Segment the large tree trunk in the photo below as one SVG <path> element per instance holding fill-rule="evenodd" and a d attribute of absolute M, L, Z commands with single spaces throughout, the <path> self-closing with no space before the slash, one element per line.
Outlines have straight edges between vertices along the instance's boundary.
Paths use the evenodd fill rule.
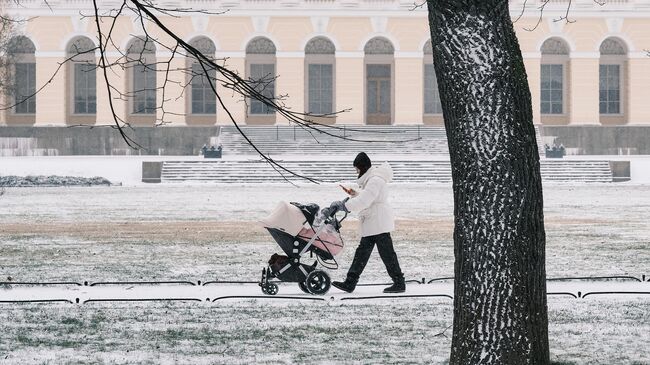
<path fill-rule="evenodd" d="M 451 365 L 486 364 L 549 364 L 545 269 L 545 234 L 543 220 L 543 203 L 538 151 L 532 117 L 531 98 L 522 56 L 509 13 L 508 1 L 482 0 L 466 1 L 428 0 L 430 26 L 435 67 L 440 91 L 451 160 L 455 211 L 455 285 L 453 334 L 451 356 Z"/>

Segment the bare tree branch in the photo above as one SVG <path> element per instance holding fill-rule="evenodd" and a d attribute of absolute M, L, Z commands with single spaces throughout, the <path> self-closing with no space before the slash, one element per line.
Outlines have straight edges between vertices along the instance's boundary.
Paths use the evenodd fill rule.
<path fill-rule="evenodd" d="M 525 12 L 526 8 L 526 7 L 528 0 L 524 0 L 523 4 L 522 5 L 522 9 L 518 16 L 513 20 L 513 23 L 515 23 L 519 21 L 523 16 Z"/>
<path fill-rule="evenodd" d="M 536 24 L 532 27 L 524 27 L 524 30 L 532 32 L 538 28 L 542 21 L 544 16 L 544 12 L 547 7 L 551 1 L 549 0 L 539 0 L 540 4 L 537 8 L 539 11 L 539 15 Z M 568 0 L 565 10 L 564 15 L 560 16 L 552 20 L 555 22 L 565 21 L 568 24 L 574 23 L 577 21 L 570 18 L 570 14 L 573 2 L 572 0 Z M 520 14 L 512 21 L 515 22 L 519 21 L 523 16 L 526 10 L 528 0 L 524 0 Z M 606 4 L 606 0 L 592 0 L 600 6 L 604 6 Z"/>
<path fill-rule="evenodd" d="M 568 0 L 568 3 L 566 9 L 565 15 L 560 17 L 556 19 L 554 19 L 554 22 L 558 22 L 564 20 L 567 22 L 565 23 L 573 23 L 576 21 L 569 18 L 570 9 L 571 11 L 572 0 Z M 595 0 L 593 1 L 598 1 L 596 0 Z"/>
<path fill-rule="evenodd" d="M 524 27 L 525 30 L 531 32 L 538 28 L 542 21 L 545 9 L 550 0 L 542 0 L 540 6 L 538 7 L 539 11 L 539 16 L 537 22 L 534 27 L 530 28 L 528 28 Z"/>
<path fill-rule="evenodd" d="M 22 100 L 16 100 L 5 108 L 13 108 L 19 103 L 34 97 L 53 81 L 65 63 L 75 61 L 75 57 L 97 51 L 99 55 L 96 66 L 101 72 L 107 94 L 112 123 L 108 125 L 87 125 L 91 128 L 109 127 L 117 129 L 128 146 L 135 149 L 146 149 L 135 140 L 126 129 L 134 130 L 130 122 L 117 112 L 115 101 L 128 102 L 143 93 L 156 93 L 155 105 L 150 107 L 147 101 L 132 113 L 142 112 L 146 115 L 154 115 L 154 126 L 169 124 L 168 117 L 186 115 L 168 107 L 169 102 L 183 97 L 186 89 L 197 77 L 206 80 L 219 105 L 248 144 L 283 177 L 291 176 L 313 182 L 320 181 L 285 169 L 280 163 L 258 148 L 241 127 L 224 102 L 223 97 L 217 90 L 217 84 L 239 96 L 248 108 L 248 101 L 257 100 L 274 113 L 309 134 L 316 143 L 320 143 L 318 136 L 328 136 L 348 141 L 374 143 L 409 143 L 422 138 L 393 138 L 378 140 L 374 138 L 359 137 L 358 133 L 395 135 L 389 131 L 371 131 L 318 122 L 315 118 L 332 118 L 350 109 L 344 109 L 324 114 L 316 114 L 291 110 L 284 102 L 289 95 L 274 95 L 267 90 L 276 83 L 277 75 L 268 75 L 258 78 L 244 78 L 237 72 L 225 66 L 227 59 L 221 60 L 223 65 L 211 56 L 205 54 L 179 37 L 162 20 L 161 15 L 177 18 L 191 13 L 212 15 L 224 13 L 190 8 L 170 8 L 156 4 L 150 0 L 123 0 L 107 9 L 102 9 L 97 0 L 93 0 L 93 20 L 97 30 L 98 46 L 90 50 L 79 51 L 66 57 L 48 81 Z M 136 66 L 147 72 L 164 73 L 164 81 L 151 86 L 146 83 L 139 87 L 128 87 L 124 90 L 114 83 L 111 71 L 115 75 Z M 137 50 L 130 49 L 123 50 L 116 42 L 113 35 L 117 27 L 118 18 L 127 16 L 126 11 L 135 14 L 135 21 L 144 34 L 133 35 L 142 47 Z M 199 72 L 193 71 L 191 67 L 174 66 L 174 61 L 180 57 L 189 58 L 200 65 Z M 156 50 L 168 51 L 170 55 L 163 60 L 150 54 L 149 45 L 155 46 Z M 162 33 L 162 37 L 152 37 L 148 28 L 152 24 Z M 171 84 L 180 90 L 180 95 L 169 95 L 168 88 Z M 183 78 L 174 78 L 171 74 L 180 74 Z M 92 17 L 82 13 L 82 17 Z M 79 124 L 70 127 L 86 126 Z M 18 5 L 20 0 L 13 0 Z M 117 54 L 109 58 L 109 54 Z"/>
<path fill-rule="evenodd" d="M 452 328 L 453 324 L 452 322 L 452 324 L 448 326 L 441 332 L 434 335 L 433 337 L 439 337 L 441 336 L 447 338 L 449 337 L 446 335 L 446 331 Z"/>
<path fill-rule="evenodd" d="M 116 114 L 113 102 L 113 97 L 112 95 L 113 89 L 110 82 L 107 71 L 106 52 L 106 45 L 104 39 L 108 42 L 115 26 L 115 22 L 112 23 L 109 32 L 109 37 L 105 38 L 101 29 L 101 23 L 98 11 L 97 0 L 93 0 L 93 4 L 95 8 L 95 19 L 98 35 L 98 41 L 100 53 L 100 67 L 102 70 L 104 78 L 107 88 L 109 105 L 115 125 L 122 137 L 129 147 L 134 148 L 143 148 L 124 131 L 123 124 L 127 124 Z M 117 15 L 121 14 L 126 5 L 126 1 L 123 1 L 117 13 Z"/>

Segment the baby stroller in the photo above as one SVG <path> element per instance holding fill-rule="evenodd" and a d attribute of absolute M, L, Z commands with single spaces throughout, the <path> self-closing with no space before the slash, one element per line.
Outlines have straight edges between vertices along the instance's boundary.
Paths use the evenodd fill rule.
<path fill-rule="evenodd" d="M 320 295 L 327 293 L 330 288 L 331 282 L 329 275 L 324 271 L 317 268 L 319 263 L 324 267 L 330 269 L 338 269 L 335 257 L 343 249 L 343 242 L 340 235 L 341 222 L 347 217 L 347 212 L 340 221 L 336 217 L 337 210 L 333 209 L 325 216 L 316 204 L 306 204 L 281 202 L 276 208 L 271 215 L 261 222 L 282 249 L 286 255 L 272 254 L 267 267 L 262 270 L 262 275 L 259 285 L 264 294 L 273 295 L 278 294 L 278 285 L 269 280 L 275 278 L 283 282 L 295 282 L 304 293 Z M 301 262 L 308 253 L 311 257 L 316 256 L 316 260 L 310 265 Z"/>

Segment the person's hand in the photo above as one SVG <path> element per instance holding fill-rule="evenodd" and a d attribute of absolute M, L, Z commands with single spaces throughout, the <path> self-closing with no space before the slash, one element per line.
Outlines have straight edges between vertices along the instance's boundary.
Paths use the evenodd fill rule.
<path fill-rule="evenodd" d="M 357 195 L 357 192 L 352 188 L 346 188 L 345 186 L 341 185 L 339 185 L 347 194 L 353 197 Z"/>
<path fill-rule="evenodd" d="M 349 212 L 349 211 L 345 205 L 345 203 L 341 201 L 333 201 L 328 209 L 333 210 L 340 211 Z"/>
<path fill-rule="evenodd" d="M 321 214 L 325 217 L 329 217 L 331 212 L 329 207 L 325 208 L 324 208 L 321 210 Z"/>

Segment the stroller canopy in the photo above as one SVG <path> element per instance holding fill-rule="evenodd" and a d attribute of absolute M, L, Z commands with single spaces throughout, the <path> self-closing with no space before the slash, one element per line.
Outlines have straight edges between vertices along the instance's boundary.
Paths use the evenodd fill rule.
<path fill-rule="evenodd" d="M 282 231 L 292 236 L 296 236 L 302 230 L 305 223 L 313 224 L 314 218 L 320 208 L 315 204 L 304 205 L 296 203 L 288 203 L 283 201 L 280 202 L 269 216 L 261 220 L 261 223 L 267 228 L 274 228 Z"/>
<path fill-rule="evenodd" d="M 314 223 L 315 218 L 319 211 L 319 207 L 318 205 L 314 203 L 306 204 L 302 204 L 295 202 L 291 202 L 290 204 L 299 208 L 301 211 L 303 215 L 309 223 L 311 225 L 315 224 Z"/>

